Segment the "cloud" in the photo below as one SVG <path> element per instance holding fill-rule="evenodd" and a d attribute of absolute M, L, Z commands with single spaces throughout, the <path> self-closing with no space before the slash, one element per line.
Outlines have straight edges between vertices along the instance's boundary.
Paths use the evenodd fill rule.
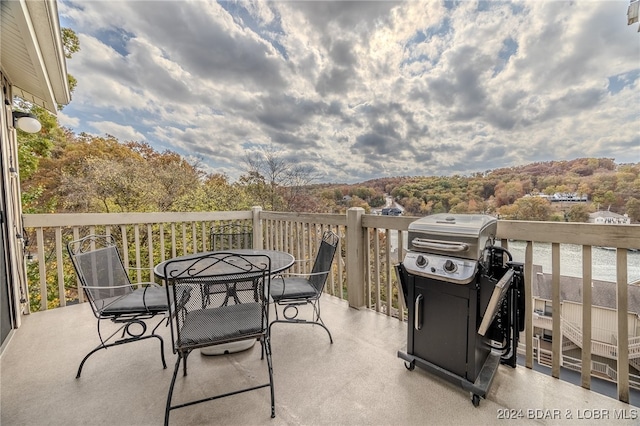
<path fill-rule="evenodd" d="M 145 140 L 144 135 L 131 126 L 124 126 L 117 123 L 106 121 L 100 122 L 88 122 L 87 124 L 101 135 L 110 135 L 115 137 L 122 142 L 131 141 L 139 141 L 141 142 Z"/>
<path fill-rule="evenodd" d="M 243 159 L 248 150 L 271 145 L 296 164 L 313 168 L 331 182 L 358 182 L 377 177 L 404 175 L 444 175 L 473 172 L 536 161 L 568 159 L 585 156 L 613 157 L 620 162 L 637 162 L 640 157 L 637 118 L 640 78 L 640 45 L 634 28 L 625 26 L 626 3 L 622 1 L 557 2 L 317 1 L 294 2 L 178 1 L 136 2 L 60 1 L 61 24 L 77 31 L 82 49 L 67 62 L 71 74 L 79 81 L 71 104 L 60 114 L 60 122 L 76 131 L 109 133 L 123 140 L 144 140 L 159 150 L 171 149 L 189 158 L 197 158 L 207 171 L 222 172 L 236 180 L 244 171 Z"/>

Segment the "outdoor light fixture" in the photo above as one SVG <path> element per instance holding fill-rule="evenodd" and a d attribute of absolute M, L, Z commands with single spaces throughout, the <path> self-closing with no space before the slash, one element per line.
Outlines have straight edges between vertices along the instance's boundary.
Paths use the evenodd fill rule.
<path fill-rule="evenodd" d="M 12 113 L 14 122 L 14 128 L 22 130 L 28 133 L 34 133 L 39 132 L 42 126 L 34 114 L 19 111 L 15 111 Z"/>

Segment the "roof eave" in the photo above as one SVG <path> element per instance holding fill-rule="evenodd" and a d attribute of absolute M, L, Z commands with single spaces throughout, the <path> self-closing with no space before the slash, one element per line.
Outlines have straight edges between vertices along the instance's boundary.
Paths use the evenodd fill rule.
<path fill-rule="evenodd" d="M 20 47 L 24 56 L 20 58 L 12 55 L 13 49 L 3 46 L 2 65 L 3 70 L 13 87 L 13 93 L 56 114 L 58 105 L 67 105 L 71 99 L 68 82 L 68 78 L 57 8 L 56 0 L 30 1 L 20 0 L 15 1 L 3 2 L 3 22 L 6 18 L 11 25 L 4 25 L 8 31 L 17 31 L 7 36 L 3 31 L 3 39 L 9 40 L 13 43 L 21 43 Z M 25 73 L 30 73 L 36 78 L 26 78 Z"/>

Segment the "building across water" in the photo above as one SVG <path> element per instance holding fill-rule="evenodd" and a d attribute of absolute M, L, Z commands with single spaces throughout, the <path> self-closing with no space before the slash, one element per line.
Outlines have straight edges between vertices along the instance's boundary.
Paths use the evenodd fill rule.
<path fill-rule="evenodd" d="M 617 364 L 617 295 L 615 282 L 591 280 L 591 333 L 592 375 L 608 380 L 615 381 L 618 369 Z M 560 276 L 560 297 L 561 305 L 560 312 L 561 326 L 562 366 L 569 368 L 579 368 L 581 364 L 581 355 L 584 348 L 582 322 L 584 292 L 582 278 Z M 538 362 L 544 365 L 551 359 L 544 355 L 550 352 L 548 343 L 553 340 L 552 326 L 554 313 L 552 309 L 552 275 L 542 272 L 542 266 L 534 265 L 535 278 L 532 283 L 532 291 L 534 302 L 534 335 L 538 356 Z M 640 390 L 640 282 L 628 285 L 628 305 L 629 363 L 630 387 Z"/>

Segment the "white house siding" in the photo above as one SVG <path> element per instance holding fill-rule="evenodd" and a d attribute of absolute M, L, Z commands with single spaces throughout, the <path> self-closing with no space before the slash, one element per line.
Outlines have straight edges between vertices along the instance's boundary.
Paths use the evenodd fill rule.
<path fill-rule="evenodd" d="M 10 292 L 13 299 L 9 301 L 16 314 L 20 311 L 20 290 L 26 289 L 26 278 L 24 272 L 22 253 L 23 249 L 22 240 L 15 237 L 22 234 L 20 192 L 18 175 L 16 130 L 12 128 L 12 111 L 11 104 L 6 105 L 5 100 L 11 99 L 12 91 L 4 75 L 0 71 L 0 80 L 6 92 L 4 95 L 0 126 L 0 169 L 3 181 L 3 191 L 1 195 L 5 212 L 4 223 L 6 234 L 5 248 L 7 257 L 8 278 L 14 282 Z M 14 319 L 16 327 L 20 325 L 20 315 L 16 315 Z"/>
<path fill-rule="evenodd" d="M 596 307 L 592 307 L 592 339 L 598 341 L 611 344 L 616 344 L 617 326 L 617 314 L 615 310 L 606 308 Z M 581 328 L 582 320 L 582 304 L 565 301 L 563 304 L 563 319 Z M 628 317 L 629 336 L 632 337 L 638 336 L 638 320 L 637 315 L 629 312 Z"/>

